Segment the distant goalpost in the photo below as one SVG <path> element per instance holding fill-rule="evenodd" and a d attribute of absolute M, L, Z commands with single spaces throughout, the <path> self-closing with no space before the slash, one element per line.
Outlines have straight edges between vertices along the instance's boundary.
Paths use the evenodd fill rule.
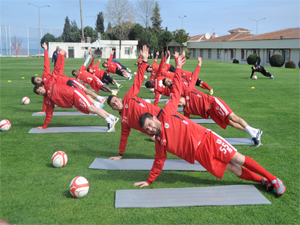
<path fill-rule="evenodd" d="M 29 52 L 28 47 L 10 47 L 10 50 L 11 56 L 16 57 L 22 57 L 30 55 L 27 53 Z"/>

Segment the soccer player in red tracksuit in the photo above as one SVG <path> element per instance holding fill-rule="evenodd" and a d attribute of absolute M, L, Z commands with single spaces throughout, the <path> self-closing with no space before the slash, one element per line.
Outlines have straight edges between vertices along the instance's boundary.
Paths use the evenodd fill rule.
<path fill-rule="evenodd" d="M 72 71 L 72 75 L 78 80 L 88 84 L 98 93 L 103 85 L 102 81 L 98 78 L 90 73 L 86 71 L 88 69 L 86 67 L 89 60 L 91 56 L 91 51 L 90 49 L 90 53 L 85 62 L 80 68 L 79 71 L 74 70 Z"/>
<path fill-rule="evenodd" d="M 42 83 L 43 84 L 47 83 L 47 82 L 52 79 L 56 80 L 52 82 L 57 82 L 62 84 L 66 84 L 72 87 L 75 87 L 80 89 L 84 91 L 92 102 L 96 107 L 101 108 L 105 100 L 106 99 L 90 91 L 86 88 L 79 82 L 73 78 L 71 78 L 63 74 L 63 72 L 65 61 L 65 57 L 62 57 L 62 54 L 58 54 L 57 61 L 56 65 L 55 65 L 53 73 L 50 72 L 50 66 L 47 48 L 47 44 L 43 43 L 42 47 L 44 48 L 44 69 L 42 78 L 40 77 L 33 77 L 32 76 L 31 81 L 34 85 Z M 37 112 L 40 113 L 44 113 L 46 109 L 46 105 L 44 103 L 43 105 L 43 112 Z M 92 98 L 95 98 L 99 100 L 99 103 L 94 101 Z"/>
<path fill-rule="evenodd" d="M 102 82 L 107 84 L 108 85 L 110 83 L 117 86 L 119 88 L 123 87 L 121 86 L 123 85 L 118 84 L 111 76 L 104 71 L 98 68 L 101 62 L 101 58 L 94 66 L 93 64 L 95 59 L 94 56 L 90 64 L 87 69 L 87 71 L 95 76 L 101 80 Z M 107 91 L 112 93 L 114 93 L 111 91 Z M 110 90 L 108 87 L 107 88 Z"/>
<path fill-rule="evenodd" d="M 104 62 L 102 65 L 105 69 L 106 67 L 106 71 L 109 75 L 109 73 L 113 73 L 124 77 L 128 78 L 128 80 L 131 80 L 132 76 L 132 75 L 128 73 L 124 70 L 122 70 L 122 66 L 117 63 L 112 62 L 113 57 L 114 53 L 114 51 L 111 51 L 111 55 L 107 62 L 108 63 Z"/>
<path fill-rule="evenodd" d="M 206 94 L 201 92 L 194 87 L 198 76 L 192 76 L 192 79 L 188 86 L 182 83 L 180 84 L 184 87 L 181 90 L 183 97 L 180 98 L 179 106 L 183 106 L 184 117 L 190 118 L 190 114 L 195 115 L 201 116 L 203 118 L 208 119 L 209 115 L 221 128 L 226 129 L 227 125 L 229 125 L 233 127 L 241 130 L 246 131 L 250 134 L 255 145 L 257 147 L 261 144 L 260 139 L 262 132 L 261 130 L 252 127 L 248 125 L 246 121 L 234 114 L 224 101 L 216 97 L 210 96 Z"/>
<path fill-rule="evenodd" d="M 221 179 L 224 176 L 225 169 L 237 175 L 239 178 L 256 182 L 262 182 L 267 189 L 275 188 L 278 196 L 282 195 L 286 189 L 282 182 L 275 176 L 271 174 L 267 171 L 251 158 L 238 153 L 236 149 L 232 146 L 224 139 L 212 131 L 203 127 L 178 113 L 177 109 L 180 98 L 180 89 L 177 85 L 181 85 L 179 76 L 180 72 L 180 66 L 176 68 L 176 74 L 172 91 L 169 102 L 164 107 L 158 114 L 145 113 L 140 117 L 139 122 L 140 126 L 150 134 L 156 135 L 155 140 L 155 149 L 156 153 L 154 157 L 154 162 L 147 181 L 137 182 L 133 185 L 142 187 L 150 185 L 158 177 L 162 170 L 167 156 L 167 152 L 175 155 L 183 159 L 192 164 L 197 160 L 204 168 L 215 176 Z M 197 67 L 200 68 L 202 62 L 200 56 L 198 59 L 199 63 Z M 180 55 L 178 65 L 180 65 L 182 59 Z"/>
<path fill-rule="evenodd" d="M 123 102 L 122 99 L 115 96 L 109 96 L 107 102 L 113 110 L 119 111 L 122 120 L 121 125 L 121 136 L 119 148 L 119 156 L 109 158 L 114 160 L 121 159 L 124 153 L 127 143 L 128 137 L 132 128 L 140 131 L 151 136 L 144 130 L 138 125 L 139 116 L 146 112 L 150 112 L 156 115 L 160 110 L 160 108 L 152 105 L 153 104 L 148 103 L 142 99 L 136 96 L 140 91 L 141 86 L 143 83 L 143 79 L 145 71 L 148 65 L 147 63 L 148 53 L 147 46 L 143 46 L 143 51 L 141 51 L 144 61 L 139 65 L 137 74 L 133 84 L 124 97 Z"/>

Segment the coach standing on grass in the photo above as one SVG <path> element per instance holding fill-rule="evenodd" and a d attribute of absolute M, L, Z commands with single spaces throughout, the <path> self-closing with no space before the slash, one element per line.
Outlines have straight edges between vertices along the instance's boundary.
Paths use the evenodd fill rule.
<path fill-rule="evenodd" d="M 169 100 L 164 107 L 156 116 L 149 113 L 145 113 L 140 116 L 139 121 L 140 126 L 148 133 L 156 136 L 155 141 L 155 149 L 156 153 L 154 157 L 154 162 L 147 181 L 137 182 L 133 185 L 142 187 L 150 185 L 159 175 L 163 168 L 168 152 L 181 158 L 192 164 L 197 160 L 204 168 L 215 176 L 221 179 L 227 169 L 239 177 L 239 178 L 256 182 L 261 182 L 269 190 L 275 188 L 278 196 L 282 195 L 286 189 L 282 182 L 275 176 L 271 174 L 251 158 L 238 153 L 236 149 L 232 146 L 224 139 L 215 133 L 196 123 L 178 113 L 177 109 L 180 98 L 180 68 L 184 62 L 181 55 L 178 60 L 178 64 L 176 70 L 172 92 Z M 198 76 L 199 71 L 202 64 L 201 57 L 198 57 L 198 65 L 195 71 L 194 76 Z"/>
<path fill-rule="evenodd" d="M 52 62 L 54 65 L 54 67 L 57 61 L 58 54 L 60 50 L 59 46 L 57 46 L 55 51 L 53 53 L 52 58 Z"/>

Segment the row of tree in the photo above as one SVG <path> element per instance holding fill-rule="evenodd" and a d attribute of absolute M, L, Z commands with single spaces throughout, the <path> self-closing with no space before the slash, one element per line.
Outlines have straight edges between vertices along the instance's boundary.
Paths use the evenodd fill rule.
<path fill-rule="evenodd" d="M 98 33 L 101 33 L 101 40 L 119 40 L 121 45 L 121 40 L 138 40 L 139 49 L 146 44 L 153 52 L 161 50 L 167 50 L 169 43 L 173 40 L 182 46 L 182 44 L 188 40 L 188 34 L 182 29 L 171 32 L 161 27 L 162 20 L 160 14 L 159 4 L 153 0 L 143 0 L 137 1 L 136 9 L 128 0 L 109 0 L 105 7 L 106 9 L 105 13 L 99 11 L 95 24 L 95 28 L 88 26 L 84 27 L 84 37 L 90 37 L 92 42 L 96 41 L 98 38 Z M 62 35 L 56 38 L 51 34 L 48 33 L 42 37 L 41 42 L 81 42 L 81 29 L 79 29 L 75 21 L 76 20 L 70 21 L 67 15 Z M 104 21 L 104 17 L 107 19 L 108 23 L 107 29 L 105 31 Z M 135 23 L 137 18 L 141 23 Z"/>

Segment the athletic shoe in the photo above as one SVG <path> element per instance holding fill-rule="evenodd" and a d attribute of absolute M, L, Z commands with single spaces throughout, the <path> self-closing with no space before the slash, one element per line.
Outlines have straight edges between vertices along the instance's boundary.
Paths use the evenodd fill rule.
<path fill-rule="evenodd" d="M 118 116 L 117 118 L 116 116 L 114 119 L 114 124 L 116 124 L 119 120 Z"/>
<path fill-rule="evenodd" d="M 274 187 L 273 186 L 270 181 L 266 178 L 264 177 L 262 180 L 262 184 L 265 186 L 267 191 L 269 191 L 273 190 Z"/>
<path fill-rule="evenodd" d="M 270 79 L 274 79 L 274 76 L 272 75 L 271 74 Z"/>
<path fill-rule="evenodd" d="M 115 121 L 110 122 L 112 123 L 108 123 L 108 131 L 106 132 L 111 132 L 115 131 Z"/>
<path fill-rule="evenodd" d="M 129 79 L 127 80 L 130 80 L 132 79 L 132 76 L 130 75 L 129 74 L 127 78 Z"/>
<path fill-rule="evenodd" d="M 154 92 L 154 88 L 150 88 L 150 92 Z"/>
<path fill-rule="evenodd" d="M 112 91 L 112 95 L 116 96 L 118 92 L 116 91 Z"/>
<path fill-rule="evenodd" d="M 95 102 L 93 105 L 97 108 L 101 109 L 102 106 L 100 102 Z M 96 113 L 96 115 L 97 115 L 97 114 Z"/>
<path fill-rule="evenodd" d="M 101 104 L 105 104 L 103 103 L 107 100 L 106 99 L 105 97 L 101 97 L 101 100 L 99 100 L 100 105 Z"/>
<path fill-rule="evenodd" d="M 261 135 L 264 133 L 260 130 L 259 129 L 256 135 L 256 139 L 259 141 L 259 145 L 261 145 Z"/>
<path fill-rule="evenodd" d="M 127 69 L 127 70 L 130 74 L 132 71 L 128 68 Z"/>
<path fill-rule="evenodd" d="M 118 89 L 119 89 L 123 87 L 121 84 L 119 84 L 117 85 Z"/>
<path fill-rule="evenodd" d="M 259 139 L 258 141 L 256 137 L 254 137 L 255 138 L 252 138 L 253 143 L 254 142 L 255 147 L 259 147 L 261 143 L 260 143 Z"/>
<path fill-rule="evenodd" d="M 280 196 L 285 192 L 286 188 L 283 184 L 281 180 L 277 178 L 278 179 L 274 180 L 271 182 L 273 186 L 276 190 L 276 194 L 277 192 L 278 198 Z"/>
<path fill-rule="evenodd" d="M 155 135 L 153 135 L 153 136 L 149 138 L 153 141 L 155 141 Z"/>
<path fill-rule="evenodd" d="M 212 88 L 209 92 L 210 95 L 213 95 L 213 90 Z"/>

